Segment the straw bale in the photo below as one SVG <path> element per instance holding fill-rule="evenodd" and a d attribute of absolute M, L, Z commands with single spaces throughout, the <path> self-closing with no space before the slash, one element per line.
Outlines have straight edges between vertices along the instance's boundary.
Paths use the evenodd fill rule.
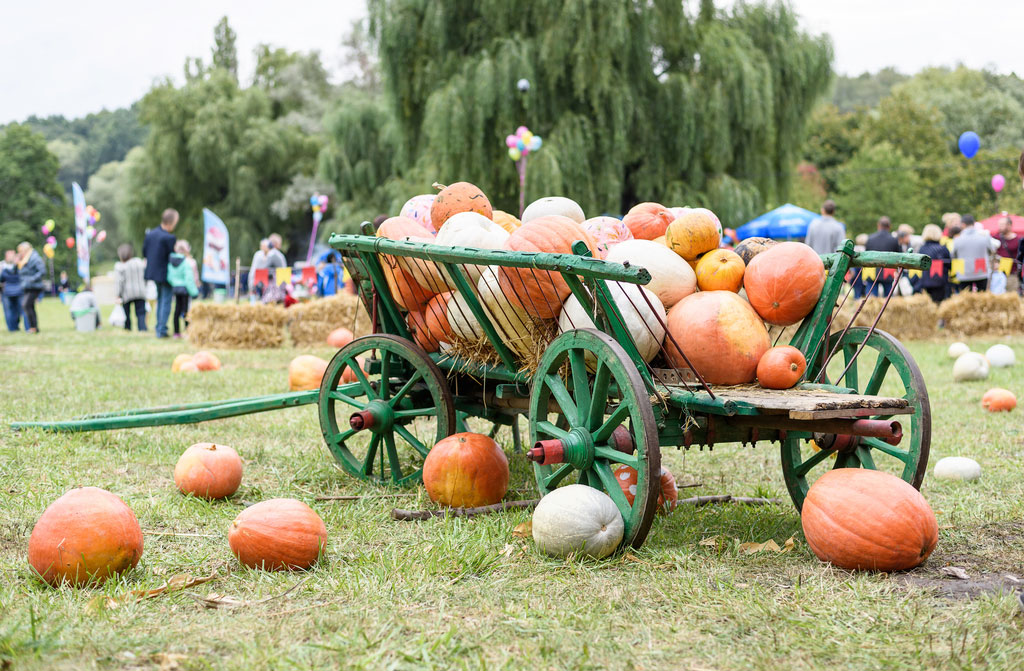
<path fill-rule="evenodd" d="M 983 335 L 988 336 L 1015 335 L 1024 333 L 1024 299 L 1014 294 L 995 295 L 987 292 L 963 292 L 948 299 L 941 304 L 937 315 L 945 321 L 945 330 L 951 334 L 967 336 Z"/>
<path fill-rule="evenodd" d="M 354 295 L 344 293 L 335 296 L 309 301 L 292 306 L 288 311 L 288 329 L 294 346 L 313 346 L 325 344 L 328 334 L 335 329 L 343 327 L 350 329 L 356 338 L 371 333 L 371 321 L 360 299 Z"/>
<path fill-rule="evenodd" d="M 877 325 L 878 329 L 888 332 L 899 340 L 927 339 L 936 336 L 939 316 L 937 307 L 927 294 L 916 294 L 910 297 L 894 296 L 886 307 Z M 881 297 L 870 297 L 865 303 L 863 308 L 854 321 L 854 326 L 870 327 L 885 303 L 885 299 Z M 850 297 L 833 320 L 832 331 L 842 331 L 850 321 L 860 302 Z"/>
<path fill-rule="evenodd" d="M 276 305 L 264 305 L 195 303 L 188 313 L 189 322 L 188 335 L 190 343 L 198 347 L 213 348 L 254 349 L 280 347 L 284 340 L 284 327 L 287 317 L 285 309 Z"/>

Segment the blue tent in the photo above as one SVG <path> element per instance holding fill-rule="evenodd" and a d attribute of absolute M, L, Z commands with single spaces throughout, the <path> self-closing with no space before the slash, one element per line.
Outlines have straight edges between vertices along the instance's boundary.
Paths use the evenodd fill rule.
<path fill-rule="evenodd" d="M 788 203 L 760 216 L 736 229 L 737 236 L 741 240 L 751 237 L 766 237 L 780 239 L 802 238 L 806 236 L 807 229 L 810 223 L 821 215 Z"/>

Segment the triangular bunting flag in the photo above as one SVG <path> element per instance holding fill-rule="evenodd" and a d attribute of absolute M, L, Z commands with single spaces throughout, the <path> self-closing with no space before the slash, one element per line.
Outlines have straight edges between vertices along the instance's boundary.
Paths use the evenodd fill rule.
<path fill-rule="evenodd" d="M 987 272 L 987 259 L 983 257 L 974 259 L 973 270 L 978 273 L 982 273 Z"/>
<path fill-rule="evenodd" d="M 253 271 L 250 284 L 254 286 L 260 283 L 267 284 L 269 280 L 269 271 L 265 268 L 257 269 Z"/>
<path fill-rule="evenodd" d="M 964 259 L 958 258 L 952 259 L 951 266 L 951 272 L 956 275 L 963 274 L 965 270 L 965 263 Z"/>
<path fill-rule="evenodd" d="M 281 284 L 290 283 L 291 280 L 292 270 L 291 268 L 284 267 L 276 269 L 276 284 L 280 285 Z"/>
<path fill-rule="evenodd" d="M 1012 271 L 1014 262 L 1013 258 L 1003 257 L 999 259 L 999 271 L 1009 276 Z"/>
<path fill-rule="evenodd" d="M 929 272 L 929 277 L 943 277 L 943 263 L 944 263 L 942 259 L 936 259 L 932 260 Z"/>
<path fill-rule="evenodd" d="M 866 267 L 862 269 L 862 278 L 866 281 L 871 281 L 875 279 L 877 269 L 873 267 Z"/>

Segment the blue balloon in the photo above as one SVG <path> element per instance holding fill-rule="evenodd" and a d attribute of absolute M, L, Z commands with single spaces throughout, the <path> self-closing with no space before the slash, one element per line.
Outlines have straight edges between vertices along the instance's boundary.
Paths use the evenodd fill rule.
<path fill-rule="evenodd" d="M 540 136 L 535 135 L 531 140 L 530 147 L 531 151 L 536 151 L 540 149 L 542 145 L 542 140 Z"/>
<path fill-rule="evenodd" d="M 310 204 L 313 205 L 317 205 L 319 204 L 319 200 L 317 196 L 315 195 L 310 197 Z"/>
<path fill-rule="evenodd" d="M 521 151 L 525 149 L 527 147 L 522 139 L 518 139 L 515 147 Z"/>
<path fill-rule="evenodd" d="M 969 159 L 973 158 L 977 153 L 980 147 L 980 138 L 974 131 L 966 131 L 959 136 L 958 146 L 962 154 Z"/>

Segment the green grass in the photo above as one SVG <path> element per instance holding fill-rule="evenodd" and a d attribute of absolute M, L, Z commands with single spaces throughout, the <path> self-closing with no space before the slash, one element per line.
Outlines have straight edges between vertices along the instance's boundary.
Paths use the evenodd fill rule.
<path fill-rule="evenodd" d="M 367 668 L 610 669 L 1020 669 L 1024 655 L 1024 616 L 1014 594 L 990 593 L 955 600 L 907 583 L 907 577 L 941 579 L 940 566 L 959 565 L 976 578 L 1009 572 L 1024 578 L 1024 427 L 1020 409 L 1009 415 L 984 413 L 978 401 L 988 386 L 1006 386 L 1024 395 L 1022 367 L 994 371 L 988 383 L 953 384 L 944 343 L 913 343 L 910 348 L 928 379 L 934 418 L 932 461 L 951 455 L 973 456 L 985 470 L 980 482 L 958 485 L 926 478 L 924 492 L 939 516 L 940 546 L 923 567 L 900 576 L 840 571 L 818 561 L 802 541 L 799 518 L 790 505 L 685 507 L 657 519 L 645 547 L 600 562 L 551 560 L 511 532 L 530 515 L 522 511 L 479 518 L 403 523 L 390 520 L 391 507 L 422 508 L 430 504 L 421 488 L 402 496 L 352 480 L 336 469 L 321 440 L 314 406 L 189 426 L 68 435 L 0 432 L 0 669 L 118 668 L 249 669 Z M 197 376 L 174 376 L 168 365 L 188 344 L 104 329 L 98 334 L 75 334 L 65 309 L 50 301 L 42 307 L 42 335 L 0 334 L 0 421 L 58 418 L 133 407 L 284 391 L 291 350 L 222 353 L 223 371 Z M 139 568 L 99 589 L 50 589 L 32 578 L 25 553 L 32 526 L 47 505 L 68 489 L 82 484 L 108 488 L 132 506 L 147 536 Z M 322 515 L 329 532 L 328 558 L 307 574 L 271 574 L 241 569 L 229 551 L 225 533 L 244 503 L 280 495 L 306 500 Z M 686 494 L 767 495 L 787 500 L 775 445 L 761 442 L 758 447 L 722 446 L 710 452 L 665 450 L 664 460 L 677 476 L 704 483 Z M 242 490 L 228 502 L 209 503 L 181 496 L 172 485 L 173 464 L 188 444 L 210 440 L 234 446 L 246 460 Z M 206 574 L 219 566 L 231 575 L 192 589 L 110 609 L 95 597 L 157 586 L 176 573 Z M 796 534 L 797 549 L 784 555 L 740 555 L 736 542 L 783 540 Z M 229 610 L 202 609 L 188 594 L 203 597 L 212 592 L 260 603 Z M 511 455 L 515 497 L 530 497 L 533 491 L 523 455 Z M 368 498 L 350 502 L 314 502 L 318 494 L 359 494 Z M 699 544 L 710 535 L 729 539 L 715 548 Z M 1024 340 L 1014 346 L 1024 360 Z"/>

